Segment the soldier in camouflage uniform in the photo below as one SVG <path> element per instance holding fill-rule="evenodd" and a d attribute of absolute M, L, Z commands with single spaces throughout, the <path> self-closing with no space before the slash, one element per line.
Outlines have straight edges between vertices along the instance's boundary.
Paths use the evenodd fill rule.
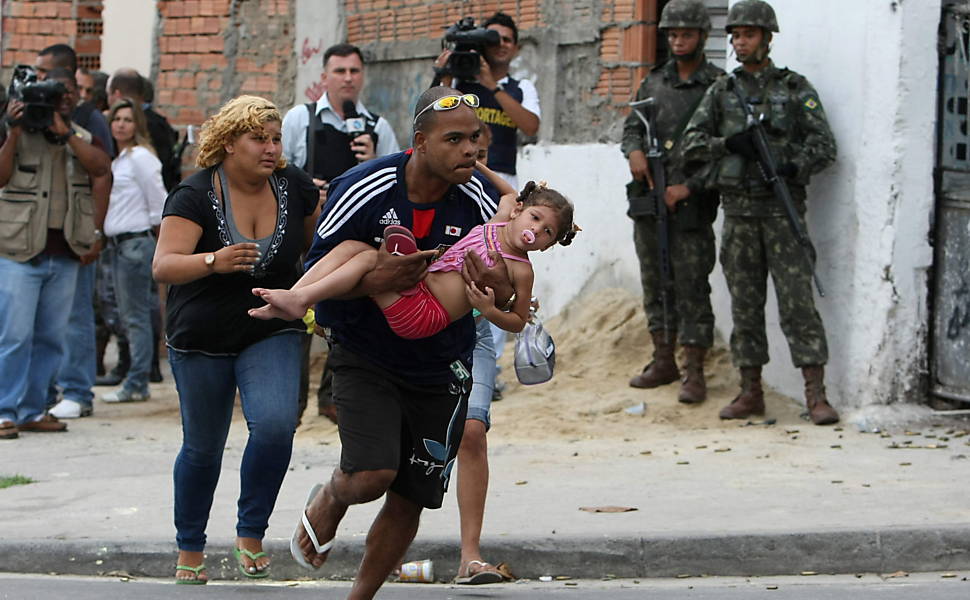
<path fill-rule="evenodd" d="M 757 154 L 734 86 L 757 113 L 763 114 L 768 140 L 780 174 L 785 177 L 803 223 L 808 178 L 831 164 L 837 155 L 835 142 L 816 91 L 801 74 L 775 67 L 768 55 L 772 33 L 779 31 L 773 8 L 762 0 L 744 0 L 731 7 L 726 27 L 741 67 L 711 85 L 687 126 L 684 140 L 686 160 L 709 165 L 712 185 L 720 191 L 725 217 L 720 258 L 731 296 L 733 324 L 731 339 L 732 359 L 741 372 L 741 394 L 719 414 L 723 420 L 764 413 L 760 368 L 769 361 L 764 314 L 767 276 L 770 272 L 776 291 L 782 329 L 788 342 L 793 363 L 804 372 L 806 402 L 810 417 L 815 424 L 837 423 L 839 416 L 826 400 L 822 369 L 828 358 L 824 328 L 814 304 L 812 285 L 812 265 L 807 262 L 784 215 L 783 207 L 766 182 L 757 163 Z"/>
<path fill-rule="evenodd" d="M 688 120 L 707 88 L 723 71 L 705 60 L 704 47 L 711 24 L 707 9 L 700 0 L 673 0 L 664 7 L 659 27 L 666 34 L 673 58 L 643 79 L 635 100 L 656 99 L 656 135 L 665 150 L 664 163 L 667 185 L 664 198 L 668 208 L 668 233 L 673 290 L 669 293 L 662 288 L 656 224 L 656 206 L 648 196 L 649 187 L 644 124 L 636 114 L 631 113 L 624 122 L 621 150 L 628 159 L 633 181 L 626 187 L 631 209 L 627 212 L 634 220 L 634 240 L 640 267 L 644 306 L 654 346 L 653 360 L 629 382 L 632 387 L 651 388 L 677 381 L 680 376 L 674 356 L 674 345 L 678 338 L 686 352 L 685 374 L 679 395 L 680 402 L 699 403 L 707 397 L 703 367 L 705 356 L 713 341 L 714 316 L 711 307 L 709 277 L 715 262 L 714 234 L 711 226 L 717 211 L 717 194 L 705 189 L 705 177 L 701 174 L 685 176 L 681 137 Z M 667 312 L 663 310 L 663 294 L 667 294 Z"/>

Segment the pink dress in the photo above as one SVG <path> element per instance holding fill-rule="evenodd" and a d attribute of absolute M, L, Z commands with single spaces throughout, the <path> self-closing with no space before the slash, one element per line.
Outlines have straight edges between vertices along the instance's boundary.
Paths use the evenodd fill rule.
<path fill-rule="evenodd" d="M 474 251 L 485 263 L 489 267 L 495 266 L 493 262 L 487 253 L 493 250 L 498 251 L 501 256 L 507 259 L 530 263 L 528 259 L 506 253 L 502 251 L 499 241 L 499 228 L 507 225 L 507 223 L 488 223 L 475 227 L 457 243 L 449 248 L 441 257 L 429 266 L 429 272 L 461 271 L 465 259 L 465 255 L 468 250 Z"/>
<path fill-rule="evenodd" d="M 401 298 L 382 310 L 391 329 L 399 336 L 406 339 L 419 339 L 434 335 L 447 327 L 450 323 L 450 316 L 440 302 L 430 291 L 424 280 L 411 290 L 401 293 Z M 499 227 L 504 227 L 508 223 L 497 223 L 477 226 L 457 243 L 451 247 L 437 260 L 429 266 L 429 271 L 447 272 L 461 270 L 468 250 L 474 251 L 490 267 L 495 265 L 487 253 L 492 250 L 498 251 L 504 258 L 529 263 L 528 259 L 512 255 L 502 252 L 498 239 Z"/>

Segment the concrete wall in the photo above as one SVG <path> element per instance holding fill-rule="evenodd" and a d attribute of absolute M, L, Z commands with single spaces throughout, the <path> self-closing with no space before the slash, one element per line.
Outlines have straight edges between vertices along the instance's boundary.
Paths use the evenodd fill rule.
<path fill-rule="evenodd" d="M 828 385 L 839 406 L 851 408 L 902 401 L 921 401 L 926 358 L 928 270 L 933 262 L 928 238 L 932 220 L 937 57 L 935 44 L 940 2 L 913 4 L 869 0 L 848 5 L 837 0 L 820 0 L 808 4 L 793 0 L 775 0 L 782 32 L 775 39 L 772 55 L 779 66 L 790 66 L 808 77 L 818 88 L 840 147 L 838 163 L 815 179 L 810 189 L 809 227 L 819 252 L 819 271 L 828 297 L 816 301 L 826 325 L 831 356 Z M 577 205 L 577 220 L 586 229 L 574 245 L 539 258 L 538 292 L 543 295 L 545 308 L 552 313 L 588 290 L 614 284 L 635 290 L 636 274 L 629 224 L 622 217 L 622 184 L 628 179 L 615 145 L 559 146 L 541 145 L 523 150 L 522 177 L 542 177 L 567 190 Z M 802 381 L 793 367 L 778 323 L 776 303 L 771 299 L 767 311 L 772 360 L 765 372 L 767 381 L 792 397 L 800 398 Z M 712 276 L 718 331 L 724 340 L 731 334 L 730 302 L 719 267 Z"/>
<path fill-rule="evenodd" d="M 104 22 L 101 55 L 101 70 L 110 74 L 119 68 L 128 67 L 134 68 L 144 76 L 150 75 L 155 45 L 155 30 L 157 15 L 155 0 L 104 0 L 102 16 Z"/>
<path fill-rule="evenodd" d="M 323 68 L 322 55 L 328 47 L 343 41 L 345 25 L 342 12 L 343 4 L 338 0 L 296 0 L 296 12 L 299 17 L 295 21 L 294 52 L 297 57 L 295 95 L 294 103 L 304 103 L 317 100 L 322 94 L 323 90 L 321 79 Z"/>

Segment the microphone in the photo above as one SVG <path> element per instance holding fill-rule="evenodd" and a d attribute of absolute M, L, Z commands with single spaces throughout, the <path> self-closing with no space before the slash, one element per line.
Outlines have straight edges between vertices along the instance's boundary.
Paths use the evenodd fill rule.
<path fill-rule="evenodd" d="M 350 100 L 345 100 L 342 107 L 343 109 L 344 121 L 347 134 L 351 140 L 366 132 L 364 117 L 359 116 L 354 102 Z"/>

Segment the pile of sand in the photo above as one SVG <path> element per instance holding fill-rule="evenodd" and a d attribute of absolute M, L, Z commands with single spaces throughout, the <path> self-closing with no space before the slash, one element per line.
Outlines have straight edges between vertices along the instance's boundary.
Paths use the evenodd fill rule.
<path fill-rule="evenodd" d="M 557 358 L 555 377 L 548 383 L 531 386 L 520 385 L 514 375 L 511 340 L 501 360 L 502 379 L 507 384 L 503 400 L 492 406 L 493 434 L 509 440 L 567 440 L 580 438 L 621 439 L 634 436 L 650 425 L 665 425 L 674 430 L 721 427 L 726 424 L 717 417 L 717 412 L 737 394 L 738 377 L 725 347 L 716 347 L 708 356 L 706 366 L 709 394 L 708 401 L 698 406 L 680 404 L 677 400 L 678 383 L 651 390 L 634 389 L 628 386 L 629 378 L 639 372 L 650 359 L 652 348 L 640 300 L 624 290 L 608 289 L 590 295 L 572 304 L 544 324 L 556 342 Z M 336 435 L 336 427 L 315 412 L 316 388 L 322 367 L 322 356 L 314 359 L 310 407 L 305 413 L 298 435 L 323 439 Z M 769 392 L 766 396 L 768 416 L 782 422 L 798 422 L 799 408 L 787 398 Z M 625 410 L 645 402 L 643 415 L 630 415 Z"/>
<path fill-rule="evenodd" d="M 493 428 L 504 437 L 538 439 L 591 437 L 598 438 L 624 438 L 641 431 L 645 426 L 662 424 L 679 429 L 719 427 L 724 424 L 716 415 L 738 392 L 738 374 L 731 364 L 729 352 L 721 345 L 709 353 L 706 363 L 708 400 L 700 405 L 684 405 L 677 401 L 678 383 L 650 390 L 630 388 L 627 381 L 649 362 L 653 349 L 640 300 L 624 290 L 609 289 L 598 292 L 570 305 L 560 314 L 544 323 L 556 342 L 557 351 L 556 374 L 549 383 L 532 386 L 521 385 L 514 376 L 511 341 L 501 360 L 502 378 L 507 384 L 503 401 L 493 404 Z M 786 422 L 797 422 L 799 410 L 788 398 L 769 392 L 766 397 L 768 416 Z M 625 410 L 644 402 L 646 407 L 641 416 L 631 415 Z M 683 365 L 683 356 L 678 354 L 678 363 Z"/>

